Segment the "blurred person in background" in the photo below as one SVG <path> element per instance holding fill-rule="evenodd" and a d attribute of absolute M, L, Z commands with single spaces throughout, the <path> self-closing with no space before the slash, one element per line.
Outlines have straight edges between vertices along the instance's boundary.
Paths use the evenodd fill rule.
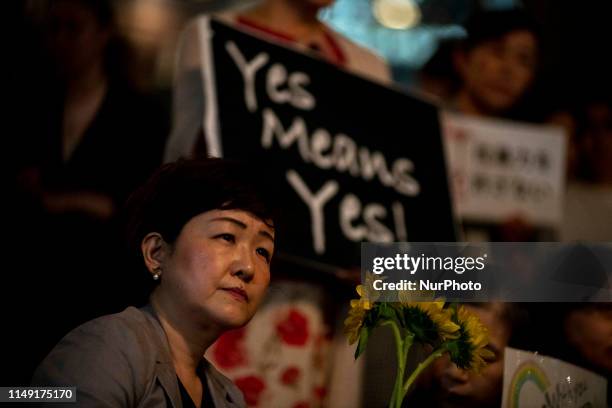
<path fill-rule="evenodd" d="M 459 40 L 450 40 L 442 42 L 434 55 L 426 64 L 420 73 L 420 88 L 440 101 L 442 105 L 466 114 L 484 116 L 515 118 L 519 109 L 532 88 L 536 78 L 540 56 L 540 40 L 536 24 L 521 9 L 477 11 L 465 22 L 466 38 Z"/>
<path fill-rule="evenodd" d="M 366 49 L 333 30 L 317 18 L 320 10 L 333 4 L 334 0 L 262 0 L 246 10 L 225 12 L 216 16 L 226 23 L 265 39 L 302 51 L 307 52 L 337 66 L 352 72 L 383 83 L 391 83 L 391 73 L 386 63 L 371 51 Z M 197 18 L 183 32 L 178 51 L 173 100 L 173 127 L 165 152 L 165 160 L 174 160 L 180 157 L 188 157 L 206 154 L 202 124 L 204 108 L 204 94 L 201 75 L 201 66 L 205 63 L 201 57 L 200 37 Z"/>
<path fill-rule="evenodd" d="M 565 317 L 563 328 L 568 344 L 574 352 L 576 359 L 581 361 L 580 365 L 599 373 L 606 378 L 612 378 L 612 304 L 580 304 L 575 306 L 569 310 Z"/>
<path fill-rule="evenodd" d="M 442 105 L 466 115 L 512 119 L 523 119 L 530 115 L 523 110 L 537 75 L 540 52 L 540 40 L 536 24 L 520 9 L 480 11 L 472 15 L 464 25 L 468 36 L 460 41 L 443 44 L 421 74 L 423 90 L 437 98 Z M 466 236 L 483 236 L 490 241 L 536 241 L 543 232 L 538 231 L 528 224 L 519 213 L 499 225 L 474 225 L 465 222 Z"/>
<path fill-rule="evenodd" d="M 564 220 L 561 231 L 561 240 L 566 241 L 573 241 L 578 240 L 608 242 L 612 241 L 612 174 L 612 103 L 609 95 L 589 97 L 582 110 L 582 114 L 577 115 L 577 134 L 575 139 L 576 161 L 573 177 L 569 180 L 566 191 Z"/>
<path fill-rule="evenodd" d="M 116 30 L 114 11 L 110 0 L 50 0 L 48 4 L 43 38 L 47 51 L 49 71 L 40 66 L 37 73 L 46 80 L 34 79 L 41 87 L 32 90 L 21 125 L 17 152 L 15 198 L 20 231 L 17 246 L 22 268 L 14 278 L 23 295 L 15 294 L 17 309 L 26 334 L 33 329 L 25 322 L 33 317 L 44 326 L 44 330 L 37 330 L 37 348 L 30 351 L 28 357 L 35 361 L 70 327 L 98 315 L 116 310 L 130 294 L 131 286 L 129 278 L 117 285 L 113 277 L 122 273 L 113 267 L 121 256 L 120 236 L 115 224 L 118 212 L 129 193 L 160 164 L 167 130 L 167 115 L 146 95 L 136 91 L 125 78 L 127 51 Z M 29 361 L 20 364 L 27 366 Z"/>
<path fill-rule="evenodd" d="M 542 347 L 537 351 L 558 358 L 591 371 L 603 377 L 608 379 L 608 404 L 612 397 L 612 384 L 610 380 L 612 376 L 612 304 L 606 303 L 584 302 L 586 303 L 554 303 L 540 304 L 538 309 L 532 312 L 535 324 L 533 333 L 542 343 Z"/>
<path fill-rule="evenodd" d="M 612 184 L 612 166 L 610 166 L 612 158 L 612 96 L 608 93 L 607 95 L 593 98 L 586 106 L 585 110 L 584 127 L 582 130 L 582 141 L 584 153 L 584 178 L 594 182 L 608 185 Z"/>
<path fill-rule="evenodd" d="M 110 1 L 78 0 L 50 0 L 46 38 L 54 77 L 49 85 L 49 96 L 38 128 L 33 129 L 34 146 L 30 146 L 32 167 L 26 169 L 23 180 L 32 191 L 42 192 L 43 206 L 51 213 L 81 213 L 95 219 L 109 220 L 134 187 L 145 178 L 160 163 L 160 150 L 164 137 L 164 123 L 155 118 L 162 114 L 146 96 L 136 92 L 122 74 L 126 72 L 127 56 L 126 46 L 117 35 L 114 19 L 114 11 Z"/>
<path fill-rule="evenodd" d="M 519 304 L 492 302 L 490 303 L 467 303 L 463 305 L 478 316 L 482 323 L 488 328 L 489 340 L 489 348 L 497 356 L 479 373 L 474 373 L 463 370 L 451 363 L 447 355 L 434 361 L 431 367 L 424 372 L 412 397 L 415 404 L 409 404 L 416 406 L 446 408 L 491 408 L 501 406 L 503 386 L 504 360 L 504 348 L 509 347 L 525 347 L 525 329 L 527 322 L 526 313 Z"/>
<path fill-rule="evenodd" d="M 315 406 L 327 403 L 331 406 L 358 406 L 360 395 L 357 388 L 348 395 L 345 388 L 332 388 L 330 378 L 341 378 L 337 383 L 359 384 L 361 380 L 361 362 L 354 363 L 354 350 L 346 344 L 344 337 L 333 339 L 338 316 L 343 315 L 338 309 L 348 303 L 351 290 L 341 287 L 336 279 L 303 266 L 297 268 L 308 269 L 307 273 L 297 274 L 295 265 L 286 264 L 278 267 L 277 280 L 273 282 L 264 310 L 244 330 L 224 336 L 211 349 L 211 362 L 224 367 L 224 373 L 234 380 L 245 393 L 247 403 L 252 406 L 260 403 L 268 406 L 289 407 L 304 404 Z M 358 45 L 335 31 L 318 19 L 319 10 L 332 4 L 334 0 L 262 0 L 250 8 L 236 12 L 232 11 L 216 15 L 222 22 L 268 41 L 292 48 L 351 72 L 382 83 L 391 82 L 390 71 L 386 63 L 372 52 Z M 202 71 L 211 69 L 200 55 L 202 47 L 199 29 L 200 17 L 188 24 L 179 43 L 173 95 L 173 128 L 165 150 L 165 160 L 205 155 L 207 151 L 203 126 L 204 98 Z M 238 344 L 243 351 L 235 361 L 228 361 L 224 350 L 227 344 Z M 346 290 L 346 302 L 336 295 Z M 335 293 L 333 300 L 327 293 Z M 214 72 L 218 76 L 224 72 Z"/>
<path fill-rule="evenodd" d="M 453 53 L 453 61 L 460 83 L 452 101 L 454 108 L 463 113 L 480 116 L 511 117 L 514 111 L 527 95 L 536 77 L 540 51 L 540 43 L 535 24 L 531 20 L 522 10 L 513 9 L 500 11 L 491 11 L 476 13 L 466 23 L 467 38 L 459 43 Z"/>

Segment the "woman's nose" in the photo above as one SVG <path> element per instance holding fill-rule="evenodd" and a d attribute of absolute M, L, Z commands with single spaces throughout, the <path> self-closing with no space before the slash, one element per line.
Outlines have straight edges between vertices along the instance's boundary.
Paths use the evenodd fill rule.
<path fill-rule="evenodd" d="M 238 277 L 243 281 L 248 283 L 252 280 L 254 273 L 254 260 L 250 250 L 242 246 L 238 246 L 232 268 L 232 275 Z"/>
<path fill-rule="evenodd" d="M 464 383 L 468 382 L 469 378 L 469 372 L 458 367 L 454 364 L 450 363 L 446 366 L 445 375 L 455 382 L 460 383 Z"/>

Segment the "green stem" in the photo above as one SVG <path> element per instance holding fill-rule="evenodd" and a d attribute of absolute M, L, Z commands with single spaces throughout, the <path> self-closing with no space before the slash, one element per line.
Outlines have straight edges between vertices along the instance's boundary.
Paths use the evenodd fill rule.
<path fill-rule="evenodd" d="M 388 321 L 382 324 L 384 325 L 388 325 L 392 328 L 396 345 L 397 363 L 397 369 L 396 378 L 390 402 L 390 408 L 401 408 L 401 406 L 405 393 L 402 392 L 402 387 L 404 379 L 408 354 L 413 343 L 414 336 L 410 333 L 403 340 L 402 338 L 400 329 L 395 321 Z"/>
<path fill-rule="evenodd" d="M 401 408 L 403 400 L 406 394 L 403 390 L 402 387 L 404 381 L 406 365 L 408 359 L 408 355 L 412 346 L 414 338 L 414 334 L 409 334 L 404 340 L 404 346 L 402 358 L 403 366 L 403 371 L 401 375 L 396 379 L 398 390 L 396 397 L 396 407 Z"/>
<path fill-rule="evenodd" d="M 387 321 L 382 325 L 387 325 L 391 326 L 394 336 L 398 364 L 397 366 L 396 379 L 390 401 L 390 408 L 396 408 L 397 406 L 396 400 L 398 395 L 401 393 L 401 385 L 403 380 L 405 365 L 402 361 L 403 349 L 403 343 L 398 325 L 393 321 Z"/>
<path fill-rule="evenodd" d="M 425 368 L 426 368 L 434 361 L 438 358 L 442 356 L 446 350 L 445 346 L 441 346 L 441 347 L 433 351 L 424 361 L 419 364 L 406 381 L 402 388 L 401 392 L 402 398 L 406 395 L 410 387 Z"/>

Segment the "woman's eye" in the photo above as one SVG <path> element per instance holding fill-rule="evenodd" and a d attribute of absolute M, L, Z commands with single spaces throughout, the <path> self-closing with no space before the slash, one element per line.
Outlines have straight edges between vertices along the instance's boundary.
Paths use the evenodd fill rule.
<path fill-rule="evenodd" d="M 218 238 L 219 238 L 228 242 L 234 242 L 235 240 L 235 239 L 234 235 L 226 233 L 222 234 L 220 234 L 215 237 Z"/>
<path fill-rule="evenodd" d="M 264 248 L 258 248 L 257 251 L 257 253 L 265 258 L 268 263 L 270 262 L 270 257 L 271 259 L 270 252 Z"/>

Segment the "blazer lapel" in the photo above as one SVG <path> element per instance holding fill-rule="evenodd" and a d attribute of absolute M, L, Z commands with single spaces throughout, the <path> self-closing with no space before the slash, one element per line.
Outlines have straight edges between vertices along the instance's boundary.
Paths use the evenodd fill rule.
<path fill-rule="evenodd" d="M 245 408 L 244 398 L 239 390 L 226 378 L 215 369 L 207 360 L 203 359 L 202 362 L 209 391 L 216 408 L 218 407 Z"/>
<path fill-rule="evenodd" d="M 164 390 L 168 398 L 172 404 L 173 408 L 182 408 L 182 402 L 178 385 L 178 381 L 173 367 L 171 363 L 157 361 L 157 379 Z"/>
<path fill-rule="evenodd" d="M 156 344 L 156 349 L 159 351 L 156 360 L 156 374 L 157 378 L 173 408 L 182 408 L 182 402 L 178 385 L 178 381 L 174 367 L 171 358 L 167 339 L 162 327 L 151 305 L 149 304 L 141 309 L 148 315 L 151 323 L 151 338 Z"/>
<path fill-rule="evenodd" d="M 171 403 L 174 408 L 182 408 L 182 402 L 176 374 L 171 360 L 169 347 L 165 333 L 151 305 L 150 304 L 140 309 L 148 314 L 151 324 L 152 330 L 151 334 L 152 340 L 156 342 L 159 352 L 157 356 L 156 375 L 159 382 Z M 242 408 L 246 406 L 242 394 L 229 379 L 226 378 L 220 373 L 207 361 L 203 358 L 202 363 L 209 391 L 212 399 L 216 407 Z"/>

